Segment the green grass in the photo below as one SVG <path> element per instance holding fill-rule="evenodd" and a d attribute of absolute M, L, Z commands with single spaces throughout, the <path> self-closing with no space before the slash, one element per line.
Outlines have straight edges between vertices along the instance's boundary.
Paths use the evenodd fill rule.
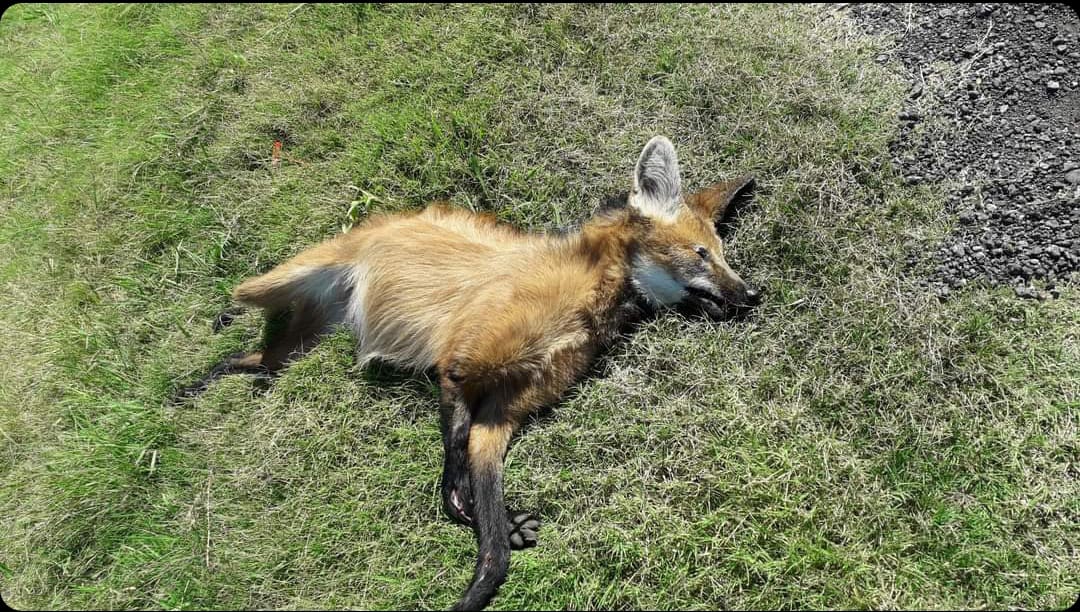
<path fill-rule="evenodd" d="M 265 394 L 246 376 L 224 379 L 193 404 L 171 408 L 166 397 L 226 354 L 257 345 L 261 321 L 253 312 L 216 337 L 209 324 L 237 282 L 377 211 L 413 209 L 440 197 L 537 231 L 580 223 L 603 195 L 624 189 L 641 144 L 658 132 L 676 141 L 688 188 L 753 171 L 762 188 L 729 247 L 734 267 L 768 290 L 766 304 L 746 323 L 713 324 L 668 316 L 651 323 L 603 359 L 594 374 L 519 437 L 508 456 L 507 503 L 542 514 L 540 546 L 516 555 L 494 608 L 1061 608 L 1079 592 L 1080 293 L 1068 287 L 1056 302 L 1022 302 L 1008 291 L 969 287 L 943 305 L 921 290 L 904 258 L 929 248 L 949 227 L 936 193 L 904 187 L 884 161 L 904 88 L 872 60 L 886 43 L 862 37 L 845 22 L 808 6 L 168 6 L 18 5 L 0 20 L 0 584 L 5 601 L 22 608 L 445 608 L 455 601 L 472 573 L 472 534 L 442 518 L 437 491 L 441 456 L 434 381 L 354 364 L 351 336 L 341 331 L 292 367 Z M 277 169 L 269 163 L 274 139 L 288 155 Z"/>

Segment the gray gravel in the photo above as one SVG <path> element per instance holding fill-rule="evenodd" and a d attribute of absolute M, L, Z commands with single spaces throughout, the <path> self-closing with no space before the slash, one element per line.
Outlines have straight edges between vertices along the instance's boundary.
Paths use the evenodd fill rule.
<path fill-rule="evenodd" d="M 1066 5 L 1004 4 L 919 4 L 907 5 L 851 4 L 842 6 L 857 23 L 870 33 L 895 37 L 896 46 L 877 61 L 899 67 L 912 85 L 905 109 L 898 115 L 898 136 L 891 148 L 893 162 L 909 184 L 934 183 L 947 189 L 947 210 L 955 216 L 955 231 L 932 253 L 912 253 L 908 263 L 921 268 L 929 262 L 930 275 L 922 282 L 943 298 L 972 282 L 1014 286 L 1018 296 L 1039 299 L 1058 295 L 1057 284 L 1080 281 L 1080 16 Z"/>

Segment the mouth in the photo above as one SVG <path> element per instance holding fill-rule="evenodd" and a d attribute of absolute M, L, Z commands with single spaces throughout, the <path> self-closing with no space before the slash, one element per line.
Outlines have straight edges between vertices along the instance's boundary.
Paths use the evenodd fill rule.
<path fill-rule="evenodd" d="M 715 294 L 710 291 L 693 286 L 686 286 L 685 289 L 690 295 L 695 297 L 699 300 L 723 307 L 729 304 L 722 296 Z"/>
<path fill-rule="evenodd" d="M 753 308 L 754 304 L 736 301 L 728 298 L 721 294 L 692 286 L 688 286 L 684 288 L 690 295 L 695 297 L 702 301 L 706 301 L 720 307 Z"/>
<path fill-rule="evenodd" d="M 688 301 L 697 306 L 713 319 L 724 320 L 741 317 L 751 310 L 752 304 L 733 301 L 720 294 L 697 287 L 688 286 L 684 288 L 689 295 L 695 299 Z"/>

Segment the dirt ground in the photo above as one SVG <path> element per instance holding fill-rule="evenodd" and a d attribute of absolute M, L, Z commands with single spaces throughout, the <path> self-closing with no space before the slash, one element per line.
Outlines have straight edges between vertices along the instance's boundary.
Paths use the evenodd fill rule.
<path fill-rule="evenodd" d="M 925 183 L 946 190 L 949 211 L 955 215 L 955 228 L 936 252 L 912 254 L 911 263 L 927 265 L 930 271 L 926 284 L 943 297 L 973 281 L 1012 286 L 1022 297 L 1041 298 L 1058 295 L 1057 284 L 1075 278 L 1080 265 L 1080 74 L 1080 16 L 1065 4 L 852 4 L 841 7 L 870 33 L 895 37 L 896 47 L 877 61 L 898 64 L 911 84 L 907 107 L 898 115 L 899 133 L 892 147 L 893 161 L 910 183 Z"/>

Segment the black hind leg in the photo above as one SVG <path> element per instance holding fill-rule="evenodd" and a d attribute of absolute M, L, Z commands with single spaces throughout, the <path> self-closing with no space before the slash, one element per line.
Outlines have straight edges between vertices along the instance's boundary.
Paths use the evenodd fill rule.
<path fill-rule="evenodd" d="M 271 311 L 266 313 L 266 322 L 264 330 L 263 350 L 249 353 L 237 353 L 216 364 L 205 376 L 193 383 L 180 388 L 173 396 L 173 401 L 192 398 L 202 393 L 217 379 L 227 375 L 243 373 L 255 374 L 259 383 L 265 389 L 269 380 L 273 378 L 286 363 L 305 354 L 317 345 L 322 333 L 327 328 L 325 316 L 319 309 L 306 304 L 298 304 L 294 310 Z M 219 314 L 213 325 L 215 333 L 227 327 L 243 309 L 238 307 L 229 309 Z"/>
<path fill-rule="evenodd" d="M 263 355 L 260 351 L 252 353 L 236 353 L 217 364 L 207 374 L 197 381 L 182 387 L 175 392 L 173 397 L 174 401 L 195 397 L 205 391 L 213 381 L 227 375 L 241 373 L 249 373 L 257 375 L 259 379 L 268 379 L 273 376 L 274 372 L 262 364 Z"/>

